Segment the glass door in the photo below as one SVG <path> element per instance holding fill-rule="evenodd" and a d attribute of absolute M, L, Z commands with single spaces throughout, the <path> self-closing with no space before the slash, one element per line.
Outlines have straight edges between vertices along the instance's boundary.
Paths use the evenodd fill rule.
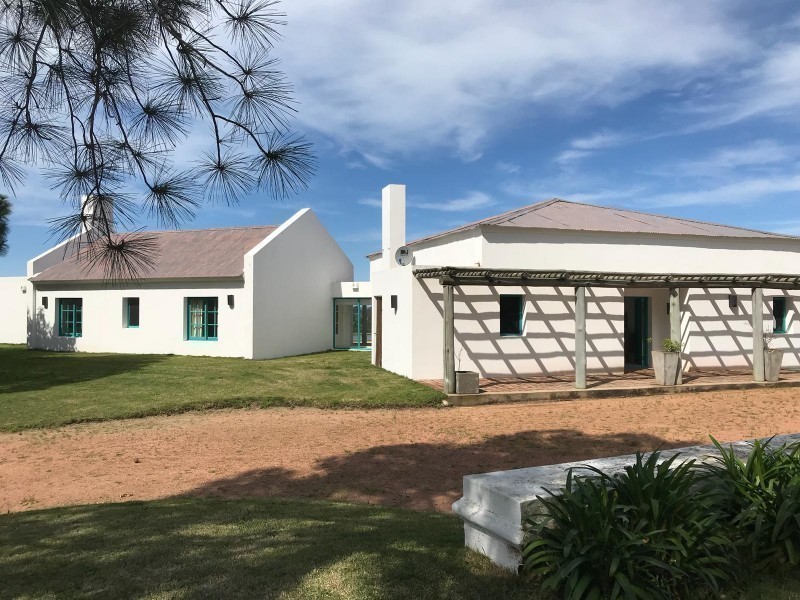
<path fill-rule="evenodd" d="M 372 349 L 372 298 L 336 298 L 334 302 L 334 320 L 333 345 L 334 349 Z"/>

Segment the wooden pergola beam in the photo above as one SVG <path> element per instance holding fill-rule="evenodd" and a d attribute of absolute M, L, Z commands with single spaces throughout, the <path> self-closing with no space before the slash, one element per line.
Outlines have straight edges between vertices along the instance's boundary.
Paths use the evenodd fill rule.
<path fill-rule="evenodd" d="M 667 273 L 663 274 L 568 271 L 550 270 L 546 271 L 528 270 L 484 269 L 445 267 L 415 269 L 414 274 L 417 279 L 438 279 L 442 285 L 463 286 L 519 286 L 540 287 L 581 286 L 604 287 L 640 287 L 682 289 L 699 287 L 708 288 L 721 288 L 740 287 L 782 289 L 800 289 L 800 275 L 788 274 L 685 274 Z"/>

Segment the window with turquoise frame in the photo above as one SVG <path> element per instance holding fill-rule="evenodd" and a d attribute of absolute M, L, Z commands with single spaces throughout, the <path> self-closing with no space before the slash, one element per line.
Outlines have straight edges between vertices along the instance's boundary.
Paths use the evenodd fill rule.
<path fill-rule="evenodd" d="M 782 296 L 772 298 L 773 320 L 774 318 L 773 332 L 776 333 L 782 334 L 787 332 L 787 307 L 786 298 Z"/>
<path fill-rule="evenodd" d="M 58 335 L 61 337 L 72 337 L 74 338 L 82 336 L 82 299 L 78 298 L 62 298 L 57 300 L 57 321 Z"/>
<path fill-rule="evenodd" d="M 187 298 L 187 336 L 189 340 L 216 341 L 218 338 L 218 298 L 214 297 L 209 297 L 205 298 Z"/>
<path fill-rule="evenodd" d="M 500 335 L 507 336 L 518 336 L 522 335 L 523 329 L 524 295 L 500 295 Z"/>
<path fill-rule="evenodd" d="M 124 309 L 125 327 L 128 328 L 138 328 L 140 323 L 140 301 L 138 297 L 123 298 Z"/>

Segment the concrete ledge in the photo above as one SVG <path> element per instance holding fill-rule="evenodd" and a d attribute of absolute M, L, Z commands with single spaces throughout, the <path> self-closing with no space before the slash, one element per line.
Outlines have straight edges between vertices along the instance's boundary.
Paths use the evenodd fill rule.
<path fill-rule="evenodd" d="M 621 472 L 636 459 L 634 454 L 614 457 L 473 475 L 463 477 L 463 496 L 451 506 L 453 510 L 464 522 L 465 545 L 475 551 L 486 556 L 503 568 L 513 571 L 518 570 L 525 535 L 523 526 L 528 517 L 537 511 L 540 506 L 539 496 L 547 496 L 547 490 L 555 492 L 564 487 L 568 469 L 575 467 L 592 466 L 611 474 Z M 688 447 L 662 452 L 661 459 L 665 460 L 678 453 L 687 460 L 706 461 L 718 454 L 715 448 L 709 445 Z M 769 445 L 776 446 L 800 441 L 800 433 L 773 437 Z M 741 441 L 731 444 L 738 455 L 743 456 L 749 452 L 749 441 Z"/>
<path fill-rule="evenodd" d="M 475 406 L 493 404 L 525 402 L 545 402 L 588 399 L 597 399 L 649 395 L 658 395 L 744 389 L 771 388 L 787 388 L 800 387 L 800 380 L 782 380 L 775 382 L 743 382 L 682 384 L 673 386 L 648 385 L 640 387 L 606 387 L 564 390 L 540 390 L 521 392 L 483 392 L 472 395 L 449 394 L 446 401 L 453 406 Z"/>

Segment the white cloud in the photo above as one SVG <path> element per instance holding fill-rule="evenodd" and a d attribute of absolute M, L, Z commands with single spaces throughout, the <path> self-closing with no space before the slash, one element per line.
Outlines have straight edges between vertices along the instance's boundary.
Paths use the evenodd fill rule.
<path fill-rule="evenodd" d="M 489 7 L 481 0 L 411 0 L 399 3 L 382 0 L 366 3 L 355 0 L 320 0 L 286 4 L 289 24 L 278 50 L 301 103 L 298 115 L 303 124 L 333 139 L 347 150 L 361 152 L 371 163 L 386 167 L 392 157 L 448 148 L 467 160 L 476 159 L 493 129 L 506 127 L 518 117 L 553 110 L 570 112 L 617 104 L 653 90 L 677 88 L 700 73 L 746 56 L 752 45 L 733 17 L 730 3 L 718 1 L 582 0 L 568 3 L 510 0 L 498 0 Z"/>
<path fill-rule="evenodd" d="M 371 207 L 378 208 L 382 208 L 382 200 L 368 197 L 358 200 L 358 204 Z"/>
<path fill-rule="evenodd" d="M 683 160 L 660 166 L 651 173 L 668 177 L 695 177 L 702 178 L 729 177 L 732 171 L 762 171 L 766 169 L 780 169 L 787 166 L 791 167 L 800 157 L 800 145 L 789 144 L 773 139 L 762 139 L 736 146 L 721 148 L 711 153 L 707 156 L 691 160 Z"/>
<path fill-rule="evenodd" d="M 733 205 L 750 204 L 764 201 L 767 196 L 779 194 L 800 192 L 800 174 L 789 174 L 778 177 L 749 177 L 732 180 L 720 185 L 684 192 L 677 192 L 648 195 L 642 197 L 642 206 L 659 207 L 665 206 L 674 207 L 697 205 Z"/>
<path fill-rule="evenodd" d="M 498 161 L 495 165 L 496 170 L 503 173 L 508 174 L 516 174 L 520 172 L 521 168 L 518 164 L 510 162 L 502 161 Z"/>
<path fill-rule="evenodd" d="M 418 202 L 408 203 L 411 207 L 444 212 L 465 212 L 493 206 L 495 202 L 491 197 L 482 192 L 476 191 L 471 191 L 465 197 L 438 202 Z"/>

